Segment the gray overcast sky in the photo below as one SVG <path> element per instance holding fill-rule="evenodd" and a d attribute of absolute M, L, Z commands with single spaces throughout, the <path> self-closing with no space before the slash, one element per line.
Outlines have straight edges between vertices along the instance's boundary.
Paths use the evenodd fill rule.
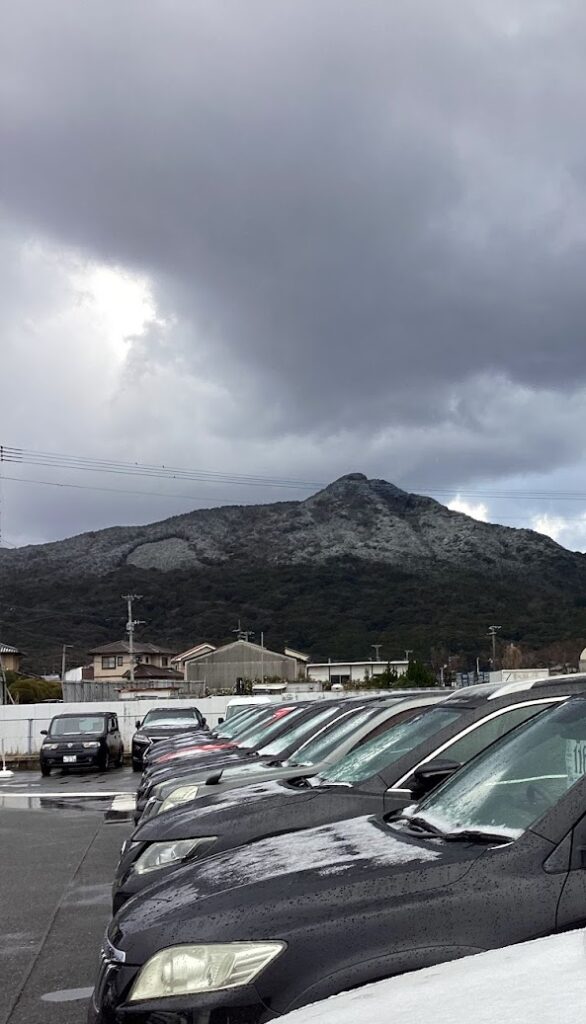
<path fill-rule="evenodd" d="M 572 0 L 409 0 L 154 0 L 75 5 L 68 0 L 3 0 L 0 63 L 1 166 L 0 321 L 3 372 L 2 441 L 15 447 L 323 482 L 357 470 L 467 503 L 479 516 L 544 529 L 568 546 L 586 548 L 586 500 L 561 500 L 560 492 L 585 492 L 586 328 L 586 139 L 581 127 L 586 94 L 586 7 Z M 10 544 L 44 540 L 117 523 L 149 521 L 203 504 L 303 497 L 309 490 L 156 482 L 9 465 L 5 475 L 97 487 L 158 491 L 164 497 L 3 482 L 3 537 Z M 527 493 L 515 502 L 496 496 L 512 490 Z"/>

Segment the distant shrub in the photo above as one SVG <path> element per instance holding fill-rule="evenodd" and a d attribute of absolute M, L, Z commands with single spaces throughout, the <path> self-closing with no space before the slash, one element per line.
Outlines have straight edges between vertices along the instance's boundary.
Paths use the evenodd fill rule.
<path fill-rule="evenodd" d="M 49 681 L 37 678 L 29 677 L 21 677 L 9 683 L 8 688 L 15 703 L 24 704 L 36 703 L 44 700 L 59 699 L 62 697 L 62 692 L 61 683 L 56 681 Z"/>

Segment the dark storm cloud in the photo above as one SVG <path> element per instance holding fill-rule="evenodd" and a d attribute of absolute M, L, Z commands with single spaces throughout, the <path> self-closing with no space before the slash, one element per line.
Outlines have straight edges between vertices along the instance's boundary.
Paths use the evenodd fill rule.
<path fill-rule="evenodd" d="M 344 425 L 359 432 L 450 419 L 454 392 L 475 377 L 493 373 L 530 387 L 577 388 L 586 378 L 584 263 L 586 146 L 580 128 L 586 81 L 582 57 L 586 37 L 584 8 L 576 4 L 416 2 L 402 5 L 336 0 L 225 0 L 79 5 L 54 1 L 11 6 L 5 19 L 2 115 L 5 127 L 2 189 L 6 212 L 15 222 L 107 260 L 114 260 L 153 274 L 162 304 L 192 326 L 166 355 L 206 365 L 249 388 L 253 399 L 272 394 L 262 425 L 267 433 L 288 430 L 328 434 Z"/>

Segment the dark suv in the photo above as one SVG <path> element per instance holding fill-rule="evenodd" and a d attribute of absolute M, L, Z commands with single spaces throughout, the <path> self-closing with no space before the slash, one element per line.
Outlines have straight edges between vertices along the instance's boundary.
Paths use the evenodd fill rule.
<path fill-rule="evenodd" d="M 136 731 L 132 739 L 132 765 L 135 772 L 143 769 L 143 756 L 153 743 L 181 734 L 206 729 L 206 720 L 197 707 L 180 707 L 166 706 L 149 710 L 142 721 L 136 720 Z"/>
<path fill-rule="evenodd" d="M 52 768 L 64 768 L 82 766 L 95 766 L 106 771 L 111 765 L 120 766 L 123 759 L 124 749 L 119 727 L 117 714 L 112 712 L 96 711 L 84 713 L 72 713 L 55 716 L 52 720 L 48 730 L 41 730 L 45 738 L 40 749 L 40 768 L 43 776 L 49 776 Z"/>

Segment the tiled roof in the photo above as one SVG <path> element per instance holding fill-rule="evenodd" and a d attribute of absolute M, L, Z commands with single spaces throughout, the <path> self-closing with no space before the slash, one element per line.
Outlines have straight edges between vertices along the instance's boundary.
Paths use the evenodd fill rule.
<path fill-rule="evenodd" d="M 0 654 L 18 654 L 23 653 L 19 649 L 7 644 L 0 642 Z"/>
<path fill-rule="evenodd" d="M 146 679 L 183 680 L 183 675 L 170 668 L 160 667 L 149 664 L 140 664 L 135 667 L 134 676 L 135 680 Z M 127 669 L 122 678 L 130 679 L 130 671 Z"/>
<path fill-rule="evenodd" d="M 95 648 L 89 651 L 90 654 L 95 655 L 122 654 L 129 653 L 129 644 L 127 640 L 120 640 L 104 645 Z M 147 642 L 135 640 L 133 645 L 134 653 L 139 654 L 161 654 L 168 655 L 175 654 L 174 650 L 169 648 L 160 646 Z"/>

